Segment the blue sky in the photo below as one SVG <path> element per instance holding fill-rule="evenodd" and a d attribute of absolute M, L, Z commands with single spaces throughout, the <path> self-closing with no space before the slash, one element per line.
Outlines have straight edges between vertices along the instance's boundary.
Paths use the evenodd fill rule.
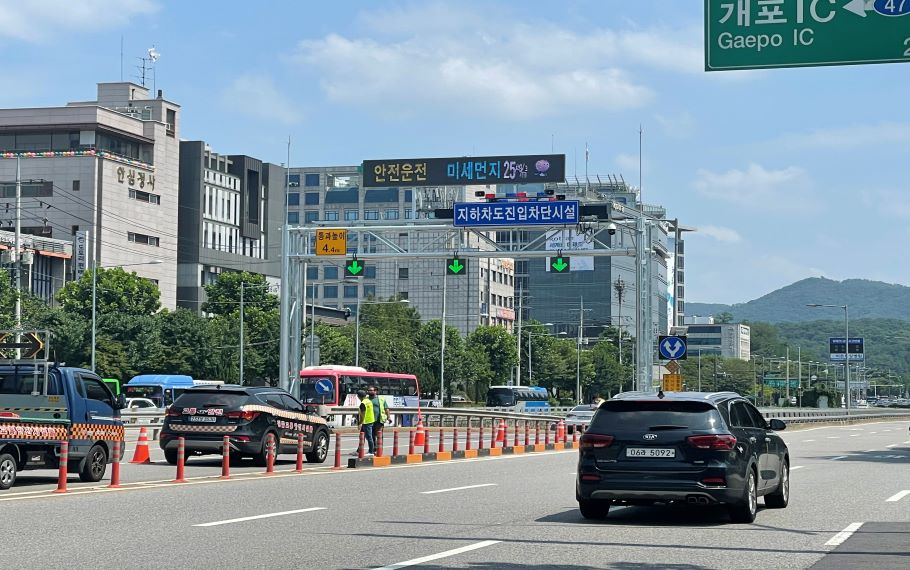
<path fill-rule="evenodd" d="M 689 302 L 745 302 L 804 277 L 865 278 L 909 285 L 910 202 L 906 198 L 910 177 L 909 67 L 898 64 L 712 73 L 703 72 L 703 7 L 695 0 L 486 1 L 280 2 L 170 2 L 153 0 L 0 2 L 0 107 L 46 106 L 93 98 L 96 82 L 120 80 L 120 43 L 123 36 L 126 80 L 134 77 L 137 60 L 153 44 L 161 54 L 155 81 L 166 97 L 183 105 L 182 138 L 207 140 L 219 152 L 248 154 L 272 162 L 285 162 L 287 136 L 292 137 L 292 165 L 356 164 L 367 158 L 518 154 L 554 151 L 567 154 L 568 172 L 583 174 L 585 142 L 590 147 L 590 174 L 618 174 L 638 185 L 638 128 L 643 128 L 643 197 L 699 231 L 686 238 L 686 292 Z"/>

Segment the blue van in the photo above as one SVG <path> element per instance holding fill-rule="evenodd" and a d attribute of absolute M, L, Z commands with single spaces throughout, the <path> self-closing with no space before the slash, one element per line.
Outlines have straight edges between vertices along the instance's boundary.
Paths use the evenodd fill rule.
<path fill-rule="evenodd" d="M 144 374 L 133 377 L 124 386 L 124 394 L 126 398 L 146 398 L 153 401 L 158 408 L 165 408 L 169 406 L 187 389 L 196 385 L 193 378 L 187 375 L 155 374 Z"/>
<path fill-rule="evenodd" d="M 0 491 L 12 487 L 19 471 L 30 469 L 60 469 L 60 441 L 69 441 L 68 472 L 77 473 L 83 482 L 97 482 L 103 478 L 116 445 L 123 451 L 124 433 L 119 411 L 124 407 L 124 398 L 116 396 L 99 376 L 88 370 L 32 361 L 4 361 L 0 366 Z"/>

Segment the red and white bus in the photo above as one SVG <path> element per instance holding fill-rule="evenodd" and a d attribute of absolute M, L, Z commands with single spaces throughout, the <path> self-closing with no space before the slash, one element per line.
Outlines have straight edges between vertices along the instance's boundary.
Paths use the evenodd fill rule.
<path fill-rule="evenodd" d="M 333 365 L 305 367 L 300 373 L 300 383 L 295 395 L 304 404 L 332 407 L 340 406 L 355 407 L 360 403 L 357 392 L 361 390 L 366 391 L 369 386 L 376 386 L 380 395 L 394 414 L 395 408 L 420 406 L 420 390 L 416 375 L 368 371 L 361 367 Z M 399 425 L 411 425 L 411 417 L 398 415 L 390 420 Z M 335 418 L 327 416 L 328 423 L 336 425 Z"/>

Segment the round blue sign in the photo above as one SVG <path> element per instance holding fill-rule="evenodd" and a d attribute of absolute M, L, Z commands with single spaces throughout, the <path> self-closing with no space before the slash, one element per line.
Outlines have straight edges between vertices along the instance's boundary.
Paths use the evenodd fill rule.
<path fill-rule="evenodd" d="M 331 381 L 327 379 L 321 379 L 315 383 L 315 390 L 317 394 L 324 395 L 333 394 L 333 385 Z"/>

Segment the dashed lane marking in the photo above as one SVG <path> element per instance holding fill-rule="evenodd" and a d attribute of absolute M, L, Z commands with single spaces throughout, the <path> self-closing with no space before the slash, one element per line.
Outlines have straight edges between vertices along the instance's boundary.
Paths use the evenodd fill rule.
<path fill-rule="evenodd" d="M 426 495 L 443 493 L 462 490 L 466 490 L 485 487 L 498 486 L 494 483 L 489 483 L 487 484 L 479 484 L 467 486 L 437 490 L 421 492 L 421 493 Z"/>
<path fill-rule="evenodd" d="M 838 546 L 844 542 L 864 524 L 861 522 L 854 522 L 847 526 L 846 528 L 835 535 L 825 543 L 825 546 Z"/>
<path fill-rule="evenodd" d="M 895 502 L 899 501 L 910 494 L 910 490 L 903 490 L 888 498 L 885 502 Z"/>
<path fill-rule="evenodd" d="M 322 507 L 313 507 L 311 508 L 307 508 L 281 512 L 258 515 L 225 520 L 199 524 L 193 525 L 195 527 L 211 527 L 242 522 L 250 521 L 302 513 L 324 510 L 327 508 Z"/>
<path fill-rule="evenodd" d="M 842 456 L 838 456 L 830 458 L 833 462 L 834 461 L 842 459 L 849 457 L 845 455 L 840 455 Z"/>
<path fill-rule="evenodd" d="M 402 568 L 413 566 L 453 556 L 494 545 L 502 542 L 495 540 L 487 540 L 481 542 L 423 557 L 409 560 L 382 567 L 376 570 L 396 570 Z"/>
<path fill-rule="evenodd" d="M 806 467 L 801 465 L 799 466 L 791 466 L 790 469 L 791 471 L 800 469 Z"/>

